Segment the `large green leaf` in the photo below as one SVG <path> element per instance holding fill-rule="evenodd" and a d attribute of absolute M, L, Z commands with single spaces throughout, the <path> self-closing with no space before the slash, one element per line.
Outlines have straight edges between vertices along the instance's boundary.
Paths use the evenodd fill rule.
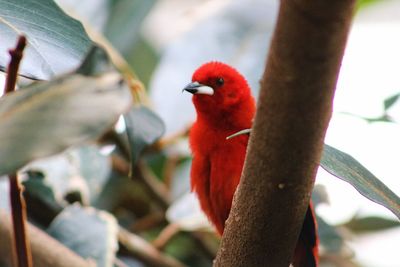
<path fill-rule="evenodd" d="M 365 197 L 375 202 L 384 206 L 390 210 L 400 219 L 400 198 L 361 164 L 351 156 L 343 152 L 328 145 L 325 145 L 320 164 L 323 169 L 335 176 L 349 183 Z"/>
<path fill-rule="evenodd" d="M 91 46 L 91 42 L 83 28 L 81 23 L 68 16 L 51 0 L 0 0 L 0 34 L 1 38 L 0 47 L 0 68 L 4 69 L 9 60 L 7 50 L 15 45 L 17 36 L 22 33 L 26 35 L 28 40 L 28 45 L 25 51 L 24 56 L 20 70 L 20 74 L 29 77 L 37 79 L 48 79 L 55 75 L 67 72 L 78 66 Z"/>
<path fill-rule="evenodd" d="M 51 155 L 60 152 L 70 146 L 79 144 L 85 141 L 96 138 L 113 125 L 120 115 L 129 109 L 131 102 L 131 96 L 128 88 L 118 73 L 111 71 L 93 77 L 75 73 L 63 76 L 49 82 L 37 82 L 26 88 L 4 96 L 0 100 L 0 175 L 12 172 L 23 166 L 31 160 Z M 95 56 L 98 53 L 90 53 Z"/>
<path fill-rule="evenodd" d="M 95 260 L 98 267 L 109 267 L 113 266 L 113 263 L 118 246 L 117 239 L 118 224 L 112 215 L 104 211 L 95 210 L 94 208 L 85 208 L 78 205 L 72 205 L 64 209 L 53 221 L 47 230 L 50 235 L 81 256 L 85 258 L 90 258 Z"/>
<path fill-rule="evenodd" d="M 153 143 L 163 135 L 165 128 L 163 121 L 151 110 L 144 106 L 140 106 L 136 107 L 133 107 L 124 117 L 126 125 L 126 130 L 127 132 L 131 150 L 131 161 L 134 165 L 140 154 L 145 147 Z"/>

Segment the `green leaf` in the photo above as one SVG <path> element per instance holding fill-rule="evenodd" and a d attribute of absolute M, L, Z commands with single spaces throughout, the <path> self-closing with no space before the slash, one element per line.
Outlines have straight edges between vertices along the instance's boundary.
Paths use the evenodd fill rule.
<path fill-rule="evenodd" d="M 324 221 L 322 218 L 317 215 L 316 217 L 318 228 L 318 236 L 323 247 L 329 252 L 339 252 L 342 248 L 344 244 L 344 239 L 334 226 L 331 225 Z"/>
<path fill-rule="evenodd" d="M 113 65 L 104 49 L 103 49 L 98 46 L 93 46 L 89 51 L 86 57 L 83 61 L 82 63 L 76 71 L 78 73 L 82 74 L 86 76 L 93 76 L 100 75 L 107 72 L 111 72 L 115 70 L 116 69 L 114 65 Z"/>
<path fill-rule="evenodd" d="M 28 215 L 32 218 L 34 218 L 35 222 L 41 223 L 43 225 L 48 226 L 51 222 L 63 208 L 63 206 L 56 199 L 52 186 L 46 181 L 43 173 L 39 171 L 33 170 L 27 171 L 28 179 L 22 182 L 24 186 L 24 190 L 23 194 L 26 201 Z"/>
<path fill-rule="evenodd" d="M 89 258 L 94 259 L 99 267 L 112 266 L 118 246 L 117 239 L 118 225 L 114 217 L 110 214 L 104 211 L 100 211 L 93 208 L 85 208 L 78 205 L 71 205 L 66 208 L 56 217 L 47 230 L 49 234 L 69 248 L 84 258 Z"/>
<path fill-rule="evenodd" d="M 384 206 L 390 210 L 400 219 L 400 198 L 384 184 L 369 171 L 356 160 L 349 155 L 328 145 L 325 145 L 320 164 L 322 168 L 331 174 L 349 183 L 364 196 L 372 201 Z"/>
<path fill-rule="evenodd" d="M 0 98 L 0 163 L 0 175 L 14 172 L 32 160 L 58 153 L 71 146 L 79 144 L 85 141 L 96 139 L 114 124 L 120 115 L 129 109 L 131 102 L 130 92 L 119 74 L 115 72 L 107 72 L 94 78 L 76 73 L 63 76 L 49 82 L 37 82 L 24 89 L 6 95 Z"/>
<path fill-rule="evenodd" d="M 385 230 L 396 227 L 400 227 L 400 222 L 398 221 L 393 220 L 375 216 L 369 216 L 371 217 L 366 217 L 360 218 L 356 217 L 352 219 L 344 225 L 347 228 L 355 232 L 361 233 L 366 232 Z"/>
<path fill-rule="evenodd" d="M 0 0 L 0 34 L 1 38 L 0 47 L 0 68 L 3 69 L 7 66 L 9 59 L 7 50 L 15 46 L 18 34 L 25 34 L 27 37 L 28 45 L 25 51 L 20 70 L 20 74 L 35 79 L 49 79 L 55 75 L 67 72 L 77 67 L 83 59 L 92 44 L 80 22 L 68 16 L 51 0 Z"/>
<path fill-rule="evenodd" d="M 84 178 L 85 184 L 87 184 L 90 195 L 90 202 L 94 203 L 100 194 L 100 193 L 110 177 L 111 169 L 111 161 L 109 156 L 104 155 L 100 152 L 100 148 L 95 146 L 81 146 L 80 148 L 75 150 L 75 156 L 79 165 L 80 176 Z"/>
<path fill-rule="evenodd" d="M 385 99 L 384 102 L 384 110 L 386 111 L 395 104 L 398 100 L 400 96 L 400 93 L 398 93 L 394 95 Z"/>
<path fill-rule="evenodd" d="M 143 150 L 147 146 L 152 144 L 164 134 L 165 128 L 163 121 L 151 110 L 144 106 L 138 106 L 132 108 L 129 113 L 125 114 L 124 117 L 126 125 L 126 130 L 127 132 L 131 150 L 131 160 L 132 164 L 135 164 L 140 154 Z"/>

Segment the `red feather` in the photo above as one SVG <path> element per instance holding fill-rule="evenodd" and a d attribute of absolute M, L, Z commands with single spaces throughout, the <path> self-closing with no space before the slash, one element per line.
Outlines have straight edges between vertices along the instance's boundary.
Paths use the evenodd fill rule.
<path fill-rule="evenodd" d="M 190 132 L 190 144 L 193 155 L 193 160 L 191 172 L 191 189 L 197 193 L 201 207 L 210 220 L 215 226 L 219 234 L 223 234 L 225 222 L 229 215 L 234 194 L 240 179 L 245 157 L 248 140 L 248 135 L 243 135 L 227 140 L 227 137 L 241 130 L 251 127 L 256 108 L 254 99 L 251 95 L 251 91 L 244 77 L 232 67 L 219 62 L 211 62 L 203 65 L 193 73 L 192 82 L 213 88 L 214 95 L 194 94 L 193 99 L 197 114 L 197 118 Z M 316 231 L 316 223 L 314 214 L 310 203 L 292 262 L 296 267 L 317 266 L 318 262 L 318 241 Z"/>

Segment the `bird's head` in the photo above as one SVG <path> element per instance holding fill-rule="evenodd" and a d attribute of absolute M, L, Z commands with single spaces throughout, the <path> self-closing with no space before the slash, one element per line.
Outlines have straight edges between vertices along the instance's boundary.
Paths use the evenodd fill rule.
<path fill-rule="evenodd" d="M 241 103 L 252 101 L 251 92 L 246 80 L 236 69 L 226 64 L 219 62 L 209 62 L 199 67 L 194 73 L 192 77 L 192 82 L 187 85 L 183 90 L 193 94 L 193 100 L 197 113 L 206 115 L 211 114 L 217 115 L 218 114 L 231 113 L 240 108 Z"/>

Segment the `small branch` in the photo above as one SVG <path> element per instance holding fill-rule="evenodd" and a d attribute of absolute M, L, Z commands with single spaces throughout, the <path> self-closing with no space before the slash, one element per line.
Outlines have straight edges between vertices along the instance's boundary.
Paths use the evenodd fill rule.
<path fill-rule="evenodd" d="M 22 189 L 16 174 L 9 175 L 11 208 L 12 210 L 12 215 L 14 239 L 15 251 L 14 249 L 15 254 L 13 253 L 17 261 L 17 266 L 24 267 L 32 266 L 32 258 L 30 244 L 26 232 L 26 208 L 22 193 Z"/>
<path fill-rule="evenodd" d="M 163 254 L 159 251 L 152 245 L 145 240 L 138 236 L 120 227 L 118 234 L 118 239 L 120 243 L 126 249 L 133 255 L 148 265 L 156 267 L 184 267 L 185 265 L 173 258 Z"/>
<path fill-rule="evenodd" d="M 169 190 L 171 191 L 172 183 L 173 183 L 173 179 L 176 173 L 179 161 L 183 158 L 182 157 L 178 155 L 170 155 L 166 160 L 164 167 L 163 173 L 162 174 L 164 182 L 164 183 Z"/>
<path fill-rule="evenodd" d="M 192 125 L 189 126 L 169 136 L 161 138 L 161 139 L 157 141 L 149 147 L 146 151 L 160 151 L 163 149 L 176 143 L 183 138 L 188 137 L 189 133 L 190 130 Z"/>
<path fill-rule="evenodd" d="M 170 223 L 172 224 L 167 225 L 161 232 L 156 239 L 152 242 L 155 247 L 159 250 L 163 250 L 168 243 L 174 236 L 180 232 L 180 226 L 174 223 Z"/>
<path fill-rule="evenodd" d="M 26 45 L 26 40 L 25 36 L 20 36 L 17 42 L 15 49 L 8 50 L 11 57 L 10 62 L 7 69 L 7 76 L 5 85 L 4 94 L 6 94 L 14 91 L 17 79 L 18 70 L 19 68 L 20 62 L 23 56 L 23 51 Z"/>
<path fill-rule="evenodd" d="M 149 193 L 151 193 L 153 197 L 162 208 L 166 210 L 170 206 L 171 201 L 168 189 L 165 184 L 160 181 L 153 173 L 151 169 L 143 163 L 139 161 L 134 169 L 132 174 L 133 178 L 139 178 L 148 189 Z"/>
<path fill-rule="evenodd" d="M 32 267 L 32 258 L 30 245 L 26 233 L 26 212 L 25 203 L 22 194 L 22 188 L 18 180 L 17 174 L 9 174 L 10 192 L 10 196 L 12 213 L 14 232 L 14 238 L 15 250 L 13 254 L 18 267 Z M 23 51 L 26 45 L 26 39 L 24 36 L 20 36 L 15 49 L 11 49 L 9 53 L 11 57 L 10 62 L 8 66 L 4 94 L 12 92 L 15 90 L 19 66 L 23 55 Z"/>
<path fill-rule="evenodd" d="M 82 258 L 56 240 L 51 237 L 47 234 L 34 226 L 27 223 L 27 227 L 32 251 L 33 262 L 34 266 L 45 267 L 84 267 L 95 266 L 95 264 Z M 13 266 L 11 264 L 12 260 L 11 253 L 13 249 L 11 245 L 12 243 L 12 235 L 13 229 L 10 216 L 4 211 L 0 210 L 0 259 L 4 260 L 9 264 L 6 266 Z"/>
<path fill-rule="evenodd" d="M 124 263 L 124 262 L 117 258 L 115 258 L 114 261 L 114 267 L 130 267 Z"/>
<path fill-rule="evenodd" d="M 130 231 L 135 232 L 141 232 L 154 228 L 158 226 L 167 224 L 164 211 L 156 211 L 149 214 L 144 217 L 137 219 L 129 228 Z"/>

